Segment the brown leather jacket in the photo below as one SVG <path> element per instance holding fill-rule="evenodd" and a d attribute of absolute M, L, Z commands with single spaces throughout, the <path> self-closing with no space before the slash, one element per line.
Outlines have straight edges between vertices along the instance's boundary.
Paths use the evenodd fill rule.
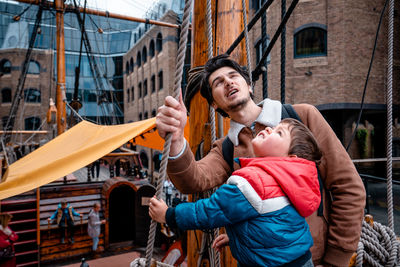
<path fill-rule="evenodd" d="M 327 263 L 336 266 L 348 266 L 352 253 L 356 250 L 360 235 L 364 211 L 366 194 L 363 183 L 343 146 L 327 122 L 314 106 L 306 104 L 298 104 L 293 106 L 304 124 L 312 131 L 323 153 L 323 157 L 319 167 L 324 185 L 323 200 L 324 205 L 323 216 L 317 216 L 317 211 L 307 218 L 314 241 L 314 245 L 311 249 L 314 264 Z M 215 142 L 211 151 L 201 161 L 196 161 L 188 146 L 182 155 L 177 159 L 169 160 L 167 172 L 176 187 L 183 193 L 192 193 L 207 190 L 224 183 L 230 175 L 230 168 L 222 156 L 222 139 Z M 246 127 L 239 132 L 239 145 L 234 147 L 234 157 L 254 157 L 251 144 L 252 134 L 250 128 Z M 266 127 L 256 122 L 255 130 L 257 132 Z M 235 162 L 235 169 L 240 168 Z"/>

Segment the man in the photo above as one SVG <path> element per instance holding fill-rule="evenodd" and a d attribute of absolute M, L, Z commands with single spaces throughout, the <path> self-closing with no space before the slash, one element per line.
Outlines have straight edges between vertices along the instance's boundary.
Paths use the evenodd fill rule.
<path fill-rule="evenodd" d="M 61 239 L 61 243 L 64 244 L 65 242 L 65 231 L 67 227 L 70 234 L 70 241 L 73 245 L 74 241 L 74 216 L 78 216 L 83 217 L 83 215 L 78 213 L 64 200 L 58 205 L 57 209 L 54 213 L 48 220 L 49 223 L 56 218 L 57 220 L 57 224 L 59 225 L 60 229 Z"/>
<path fill-rule="evenodd" d="M 324 186 L 323 197 L 323 213 L 320 217 L 316 212 L 307 218 L 315 245 L 311 248 L 314 264 L 329 266 L 347 266 L 352 253 L 356 250 L 361 231 L 361 225 L 365 203 L 365 190 L 362 182 L 351 160 L 329 125 L 315 107 L 305 104 L 292 105 L 302 121 L 311 131 L 318 142 L 323 154 L 319 168 Z M 280 102 L 267 99 L 257 105 L 252 99 L 252 90 L 247 72 L 238 64 L 226 55 L 221 55 L 211 59 L 206 63 L 202 76 L 201 93 L 214 108 L 223 115 L 231 118 L 228 136 L 234 145 L 234 157 L 255 157 L 251 145 L 251 141 L 254 135 L 268 126 L 276 126 L 281 120 L 282 107 Z M 183 135 L 183 131 L 186 123 L 186 109 L 181 98 L 177 101 L 169 95 L 165 100 L 165 104 L 159 108 L 156 120 L 157 129 L 161 137 L 165 138 L 167 131 L 172 133 L 170 156 L 167 169 L 168 175 L 178 190 L 184 193 L 192 193 L 206 190 L 224 183 L 231 173 L 229 165 L 224 159 L 222 153 L 222 145 L 223 139 L 217 140 L 213 145 L 213 149 L 201 160 L 196 162 Z M 235 164 L 233 168 L 238 170 L 239 166 Z"/>

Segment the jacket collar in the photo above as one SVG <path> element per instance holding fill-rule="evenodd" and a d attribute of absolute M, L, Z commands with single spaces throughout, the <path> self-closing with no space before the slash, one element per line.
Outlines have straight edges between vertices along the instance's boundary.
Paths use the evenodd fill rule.
<path fill-rule="evenodd" d="M 257 105 L 263 107 L 261 112 L 255 121 L 257 123 L 267 126 L 273 127 L 277 125 L 281 121 L 282 105 L 279 101 L 273 100 L 266 98 L 261 102 Z M 238 136 L 242 129 L 246 126 L 231 119 L 230 124 L 230 128 L 228 132 L 228 137 L 236 147 L 239 145 L 239 141 Z"/>

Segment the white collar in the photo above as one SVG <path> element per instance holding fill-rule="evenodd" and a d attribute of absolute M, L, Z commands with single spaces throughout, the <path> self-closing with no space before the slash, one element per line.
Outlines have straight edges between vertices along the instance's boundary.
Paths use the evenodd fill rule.
<path fill-rule="evenodd" d="M 261 102 L 257 105 L 263 107 L 261 112 L 255 121 L 256 122 L 266 126 L 274 127 L 281 121 L 282 111 L 282 104 L 278 101 L 267 98 Z M 239 142 L 238 136 L 241 130 L 246 126 L 240 123 L 230 120 L 230 128 L 228 132 L 228 137 L 232 142 L 236 146 L 238 146 Z"/>

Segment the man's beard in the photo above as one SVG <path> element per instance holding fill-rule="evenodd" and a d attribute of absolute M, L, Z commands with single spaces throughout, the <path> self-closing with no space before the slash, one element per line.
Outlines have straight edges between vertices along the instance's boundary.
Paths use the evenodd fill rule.
<path fill-rule="evenodd" d="M 251 98 L 249 94 L 246 98 L 239 100 L 235 103 L 233 103 L 227 107 L 227 111 L 224 112 L 227 112 L 236 111 L 241 109 L 249 102 Z"/>

